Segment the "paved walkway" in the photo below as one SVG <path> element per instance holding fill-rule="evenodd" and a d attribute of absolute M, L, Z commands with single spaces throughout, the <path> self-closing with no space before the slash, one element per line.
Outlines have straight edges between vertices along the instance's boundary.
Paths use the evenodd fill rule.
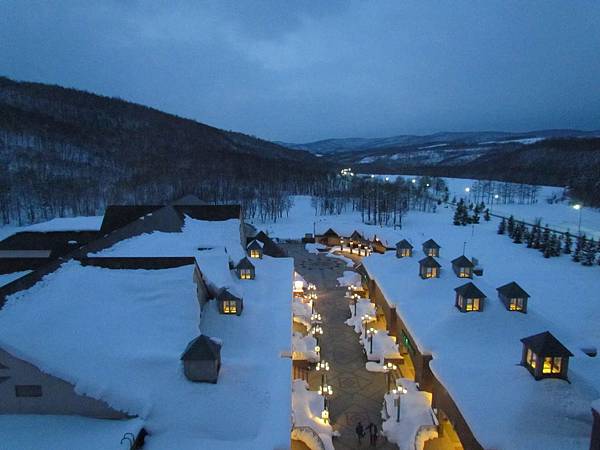
<path fill-rule="evenodd" d="M 348 300 L 344 296 L 346 289 L 337 287 L 337 277 L 342 276 L 344 270 L 350 270 L 344 261 L 321 254 L 317 255 L 306 252 L 302 244 L 285 244 L 289 255 L 294 258 L 296 270 L 309 282 L 314 283 L 317 287 L 318 298 L 315 309 L 322 315 L 324 332 L 320 340 L 322 351 L 322 358 L 329 362 L 331 368 L 328 378 L 328 384 L 332 385 L 334 394 L 330 400 L 330 411 L 333 428 L 341 433 L 341 437 L 333 439 L 336 450 L 342 450 L 362 448 L 397 449 L 395 445 L 390 444 L 380 436 L 376 447 L 369 446 L 368 436 L 359 448 L 354 429 L 359 420 L 365 426 L 373 421 L 381 431 L 381 413 L 383 397 L 386 387 L 386 374 L 368 372 L 365 368 L 365 362 L 358 336 L 352 329 L 344 323 L 349 316 Z M 317 390 L 320 383 L 320 376 L 312 372 L 309 381 L 312 390 Z"/>

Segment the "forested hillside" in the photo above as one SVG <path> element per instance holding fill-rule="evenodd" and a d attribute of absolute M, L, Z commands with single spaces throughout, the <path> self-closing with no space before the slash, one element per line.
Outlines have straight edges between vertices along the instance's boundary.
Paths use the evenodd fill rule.
<path fill-rule="evenodd" d="M 28 223 L 57 216 L 98 214 L 109 203 L 162 203 L 187 193 L 194 193 L 204 200 L 218 202 L 235 201 L 243 203 L 250 214 L 275 215 L 282 213 L 288 193 L 309 193 L 326 172 L 325 163 L 307 152 L 292 151 L 275 144 L 239 133 L 229 132 L 121 100 L 45 84 L 17 82 L 0 77 L 0 223 Z"/>

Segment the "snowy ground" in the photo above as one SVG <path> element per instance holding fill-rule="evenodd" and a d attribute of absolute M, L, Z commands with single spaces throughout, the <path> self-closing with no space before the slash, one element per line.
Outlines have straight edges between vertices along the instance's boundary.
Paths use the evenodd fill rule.
<path fill-rule="evenodd" d="M 139 236 L 119 243 L 101 254 L 108 256 L 195 256 L 203 273 L 215 285 L 228 284 L 244 297 L 244 309 L 241 317 L 220 315 L 214 301 L 207 303 L 199 323 L 200 311 L 192 278 L 193 266 L 162 270 L 113 270 L 80 265 L 72 260 L 31 288 L 11 296 L 0 314 L 0 345 L 13 354 L 37 365 L 43 370 L 72 382 L 79 392 L 104 400 L 114 407 L 141 416 L 150 434 L 145 449 L 170 449 L 176 441 L 178 449 L 210 448 L 215 450 L 241 448 L 248 449 L 287 448 L 290 439 L 291 387 L 291 360 L 281 355 L 291 350 L 291 303 L 293 275 L 293 260 L 268 258 L 253 261 L 257 274 L 255 280 L 242 281 L 230 275 L 226 254 L 235 258 L 245 255 L 239 239 L 239 221 L 216 223 L 188 220 L 182 233 L 154 233 Z M 180 356 L 188 342 L 201 332 L 223 341 L 221 370 L 218 384 L 192 383 L 184 377 Z M 198 247 L 216 247 L 208 251 L 197 251 Z"/>

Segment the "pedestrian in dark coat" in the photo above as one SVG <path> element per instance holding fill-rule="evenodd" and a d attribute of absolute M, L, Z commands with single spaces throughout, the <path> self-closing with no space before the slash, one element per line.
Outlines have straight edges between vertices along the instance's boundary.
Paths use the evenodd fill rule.
<path fill-rule="evenodd" d="M 372 422 L 368 425 L 367 429 L 369 430 L 370 442 L 371 446 L 376 446 L 378 434 L 378 429 L 377 425 Z"/>
<path fill-rule="evenodd" d="M 359 445 L 361 445 L 362 441 L 362 439 L 365 435 L 365 432 L 362 423 L 359 421 L 355 429 L 355 431 L 357 435 Z"/>

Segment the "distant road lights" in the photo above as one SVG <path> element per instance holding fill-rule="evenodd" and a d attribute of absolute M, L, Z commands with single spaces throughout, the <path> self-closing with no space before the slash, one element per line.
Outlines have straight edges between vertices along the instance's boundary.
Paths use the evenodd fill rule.
<path fill-rule="evenodd" d="M 470 191 L 470 187 L 466 187 L 465 190 L 466 193 L 469 193 Z"/>
<path fill-rule="evenodd" d="M 414 178 L 411 180 L 414 185 L 416 183 L 416 179 Z"/>
<path fill-rule="evenodd" d="M 388 182 L 389 181 L 389 177 L 385 177 L 385 181 Z"/>
<path fill-rule="evenodd" d="M 494 197 L 494 199 L 497 199 L 495 200 L 499 199 L 499 195 L 497 194 L 495 194 Z"/>
<path fill-rule="evenodd" d="M 427 182 L 426 187 L 430 187 L 430 184 L 428 183 Z"/>

